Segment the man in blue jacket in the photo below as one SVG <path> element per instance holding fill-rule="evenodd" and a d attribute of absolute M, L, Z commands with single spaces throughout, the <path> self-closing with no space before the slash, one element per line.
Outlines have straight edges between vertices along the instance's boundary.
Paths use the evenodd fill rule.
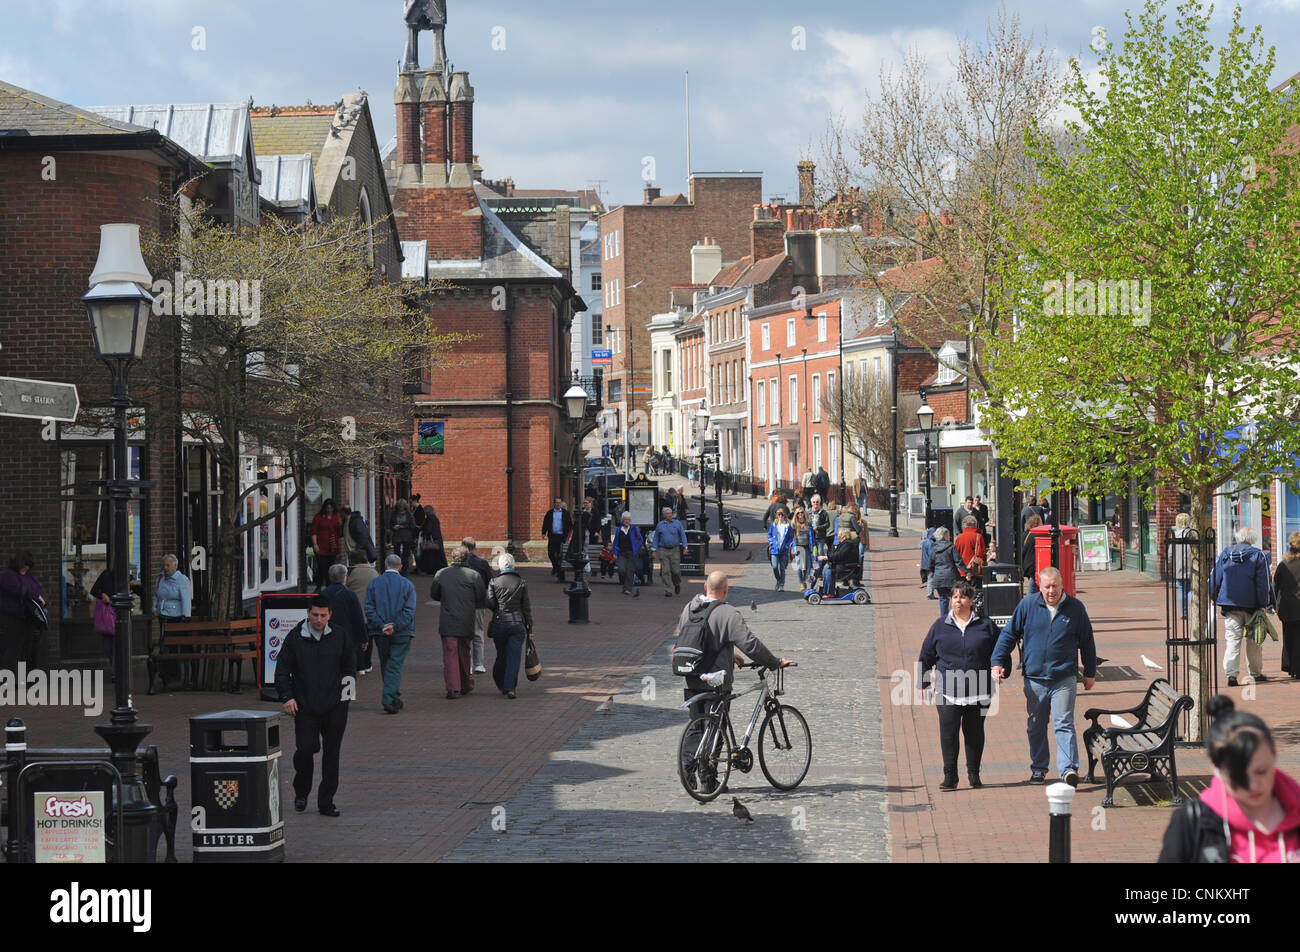
<path fill-rule="evenodd" d="M 680 594 L 681 586 L 681 557 L 685 550 L 687 543 L 684 527 L 676 518 L 672 506 L 664 506 L 662 510 L 662 519 L 657 525 L 651 537 L 651 550 L 660 556 L 660 580 L 664 583 L 665 597 L 671 597 L 675 594 Z"/>
<path fill-rule="evenodd" d="M 615 556 L 622 584 L 622 594 L 639 596 L 639 592 L 636 588 L 637 559 L 643 545 L 643 538 L 638 528 L 632 524 L 631 513 L 624 512 L 621 519 L 621 525 L 614 535 L 612 551 Z"/>
<path fill-rule="evenodd" d="M 1027 730 L 1031 756 L 1031 783 L 1044 784 L 1048 767 L 1047 727 L 1049 712 L 1054 727 L 1059 775 L 1064 782 L 1077 787 L 1079 759 L 1074 720 L 1077 664 L 1082 660 L 1084 691 L 1089 691 L 1094 687 L 1097 662 L 1093 632 L 1086 610 L 1080 600 L 1064 594 L 1060 571 L 1050 567 L 1039 571 L 1039 592 L 1022 599 L 998 639 L 992 655 L 992 676 L 999 681 L 1007 679 L 1012 649 L 1023 638 L 1021 652 L 1028 717 Z"/>
<path fill-rule="evenodd" d="M 1245 641 L 1249 675 L 1255 681 L 1269 680 L 1262 672 L 1262 646 L 1253 639 L 1245 636 L 1245 623 L 1253 613 L 1272 604 L 1268 564 L 1263 552 L 1255 545 L 1258 540 L 1253 530 L 1248 527 L 1240 527 L 1234 535 L 1236 543 L 1223 551 L 1216 561 L 1211 578 L 1210 591 L 1224 618 L 1225 632 L 1224 666 L 1229 687 L 1237 687 L 1242 642 Z"/>
<path fill-rule="evenodd" d="M 384 573 L 370 582 L 366 589 L 365 612 L 369 634 L 378 650 L 383 678 L 382 702 L 385 713 L 396 714 L 403 706 L 400 689 L 402 669 L 415 632 L 416 596 L 414 585 L 401 574 L 403 559 L 396 554 L 387 556 Z"/>

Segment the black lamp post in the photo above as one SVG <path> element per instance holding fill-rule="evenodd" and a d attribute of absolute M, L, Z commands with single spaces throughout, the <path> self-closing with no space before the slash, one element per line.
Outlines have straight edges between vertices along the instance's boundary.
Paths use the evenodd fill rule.
<path fill-rule="evenodd" d="M 890 500 L 890 527 L 888 535 L 892 537 L 899 537 L 897 525 L 898 505 L 898 428 L 897 337 L 897 324 L 892 326 L 891 369 L 890 375 L 892 392 L 891 413 L 891 477 Z"/>
<path fill-rule="evenodd" d="M 933 423 L 934 411 L 929 405 L 924 391 L 920 391 L 922 403 L 917 411 L 918 423 L 923 433 L 925 450 L 924 465 L 926 502 L 925 515 L 925 527 L 929 529 L 932 519 L 932 514 L 930 466 L 930 447 L 929 438 Z"/>
<path fill-rule="evenodd" d="M 94 728 L 112 749 L 112 759 L 122 779 L 123 842 L 116 845 L 118 857 L 125 862 L 153 862 L 148 849 L 148 830 L 159 809 L 148 799 L 138 768 L 137 748 L 152 726 L 138 723 L 131 690 L 131 605 L 128 538 L 129 503 L 142 483 L 130 477 L 127 442 L 128 374 L 131 364 L 142 359 L 149 316 L 153 298 L 144 288 L 152 282 L 139 250 L 139 226 L 131 224 L 102 224 L 99 257 L 90 278 L 91 288 L 84 296 L 97 355 L 108 365 L 112 375 L 111 404 L 115 413 L 112 478 L 105 483 L 114 511 L 112 566 L 117 592 L 110 597 L 115 613 L 115 705 L 108 724 Z"/>
<path fill-rule="evenodd" d="M 573 520 L 573 536 L 570 548 L 570 561 L 574 571 L 574 582 L 568 590 L 570 623 L 589 623 L 588 601 L 590 594 L 583 569 L 586 562 L 585 530 L 584 521 L 585 511 L 582 505 L 582 478 L 583 472 L 581 444 L 585 434 L 583 426 L 588 395 L 585 389 L 576 382 L 562 396 L 573 435 L 573 447 L 571 453 L 571 468 L 574 475 L 575 489 L 575 504 Z"/>
<path fill-rule="evenodd" d="M 696 414 L 698 434 L 698 441 L 700 449 L 700 488 L 701 492 L 699 521 L 701 530 L 706 532 L 707 515 L 705 511 L 706 501 L 705 465 L 706 458 L 705 453 L 705 443 L 707 428 L 710 417 L 710 413 L 706 406 L 702 404 Z"/>
<path fill-rule="evenodd" d="M 847 487 L 845 477 L 845 415 L 843 401 L 843 301 L 837 317 L 837 328 L 838 370 L 837 379 L 839 418 L 839 506 L 844 506 L 847 502 Z M 812 320 L 814 317 L 811 304 L 805 303 L 805 320 Z M 804 368 L 805 384 L 807 379 L 806 362 Z"/>

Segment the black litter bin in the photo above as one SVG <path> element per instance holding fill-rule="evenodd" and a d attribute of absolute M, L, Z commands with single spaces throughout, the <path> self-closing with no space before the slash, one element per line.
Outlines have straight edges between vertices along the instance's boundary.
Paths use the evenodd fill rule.
<path fill-rule="evenodd" d="M 280 713 L 235 710 L 194 716 L 190 719 L 192 823 L 194 862 L 284 862 L 284 830 L 280 793 Z"/>
<path fill-rule="evenodd" d="M 986 565 L 983 572 L 984 615 L 998 625 L 1006 625 L 1021 597 L 1020 584 L 1020 567 L 1012 563 L 993 562 Z"/>
<path fill-rule="evenodd" d="M 686 576 L 703 577 L 706 573 L 706 556 L 707 534 L 699 529 L 687 529 L 685 533 L 687 544 L 681 558 L 681 575 Z"/>

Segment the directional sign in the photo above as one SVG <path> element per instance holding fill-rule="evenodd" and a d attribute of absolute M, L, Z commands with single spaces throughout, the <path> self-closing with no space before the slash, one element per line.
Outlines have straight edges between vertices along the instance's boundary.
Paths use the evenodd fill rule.
<path fill-rule="evenodd" d="M 705 440 L 703 446 L 703 453 L 706 455 L 711 455 L 719 453 L 719 442 L 716 438 L 711 440 Z"/>
<path fill-rule="evenodd" d="M 593 364 L 612 364 L 612 358 L 613 352 L 609 349 L 593 349 L 591 353 L 591 359 Z"/>
<path fill-rule="evenodd" d="M 6 416 L 55 420 L 70 423 L 75 421 L 79 408 L 79 398 L 74 384 L 16 378 L 0 377 L 0 415 Z"/>

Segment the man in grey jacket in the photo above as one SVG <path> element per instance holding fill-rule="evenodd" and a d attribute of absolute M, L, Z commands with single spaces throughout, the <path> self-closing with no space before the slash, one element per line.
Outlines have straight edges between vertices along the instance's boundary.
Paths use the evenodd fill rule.
<path fill-rule="evenodd" d="M 471 664 L 471 645 L 474 638 L 477 610 L 486 607 L 486 586 L 481 575 L 468 565 L 469 549 L 463 544 L 454 549 L 452 563 L 435 575 L 429 596 L 440 603 L 439 632 L 442 642 L 444 673 L 448 699 L 466 695 L 474 689 L 474 682 Z"/>

